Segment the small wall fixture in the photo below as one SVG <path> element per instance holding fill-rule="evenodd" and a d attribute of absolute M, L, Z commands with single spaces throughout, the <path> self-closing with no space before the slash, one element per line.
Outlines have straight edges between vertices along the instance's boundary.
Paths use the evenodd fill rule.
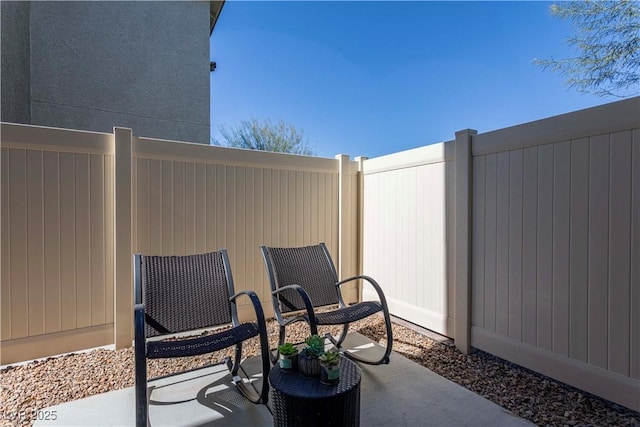
<path fill-rule="evenodd" d="M 217 66 L 216 62 L 211 61 L 210 64 L 210 72 L 216 71 L 215 70 Z"/>

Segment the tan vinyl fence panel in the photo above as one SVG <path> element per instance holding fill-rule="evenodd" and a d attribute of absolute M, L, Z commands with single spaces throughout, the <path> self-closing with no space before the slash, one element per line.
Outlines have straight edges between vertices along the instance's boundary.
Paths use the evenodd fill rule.
<path fill-rule="evenodd" d="M 453 297 L 453 246 L 446 242 L 453 242 L 454 224 L 450 219 L 455 217 L 454 207 L 455 173 L 453 169 L 453 143 L 448 142 L 364 161 L 364 196 L 363 273 L 374 277 L 384 290 L 392 314 L 443 334 L 452 336 L 455 299 Z M 375 298 L 375 293 L 365 292 L 364 299 Z"/>
<path fill-rule="evenodd" d="M 2 198 L 1 203 L 1 234 L 2 326 L 1 333 L 3 360 L 17 359 L 25 345 L 36 352 L 60 352 L 75 350 L 79 340 L 90 346 L 109 344 L 113 333 L 112 222 L 110 215 L 113 194 L 109 185 L 112 178 L 113 157 L 110 153 L 114 142 L 112 135 L 2 124 L 1 171 Z"/>
<path fill-rule="evenodd" d="M 638 410 L 640 405 L 640 262 L 640 105 L 637 99 L 477 136 L 473 139 L 472 300 L 471 345 Z M 597 120 L 590 119 L 597 112 Z"/>
<path fill-rule="evenodd" d="M 264 264 L 258 245 L 281 246 L 302 246 L 325 242 L 336 260 L 338 255 L 338 165 L 336 160 L 239 150 L 193 144 L 136 138 L 134 142 L 134 231 L 134 252 L 163 255 L 197 253 L 225 248 L 229 251 L 236 289 L 250 289 L 257 292 L 267 313 L 272 313 L 270 292 Z"/>
<path fill-rule="evenodd" d="M 118 348 L 131 345 L 133 320 L 132 253 L 176 255 L 228 249 L 237 290 L 250 289 L 258 292 L 268 316 L 272 311 L 269 287 L 258 245 L 301 246 L 326 242 L 342 275 L 355 275 L 358 271 L 358 164 L 345 156 L 329 159 L 250 151 L 133 137 L 131 130 L 118 128 L 110 135 L 2 123 L 1 198 L 2 364 L 114 343 Z M 358 288 L 352 284 L 347 299 L 354 302 L 359 297 Z M 248 302 L 242 304 L 240 316 L 252 316 Z"/>

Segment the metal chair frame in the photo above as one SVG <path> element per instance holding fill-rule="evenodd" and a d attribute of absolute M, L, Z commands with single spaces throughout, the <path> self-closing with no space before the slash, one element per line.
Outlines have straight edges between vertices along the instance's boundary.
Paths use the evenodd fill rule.
<path fill-rule="evenodd" d="M 296 322 L 303 321 L 309 324 L 311 334 L 318 334 L 317 325 L 343 325 L 342 333 L 337 338 L 329 334 L 325 335 L 340 350 L 347 335 L 350 323 L 382 311 L 385 323 L 387 341 L 384 354 L 380 359 L 370 360 L 345 350 L 344 355 L 355 361 L 373 365 L 389 363 L 393 342 L 392 326 L 385 296 L 379 284 L 371 277 L 364 275 L 359 275 L 342 280 L 338 280 L 338 274 L 325 243 L 321 243 L 314 246 L 295 248 L 273 248 L 265 246 L 260 247 L 266 267 L 270 283 L 274 313 L 279 325 L 279 338 L 278 345 L 282 345 L 285 341 L 286 333 L 286 326 Z M 324 265 L 318 267 L 331 279 L 326 282 L 326 287 L 333 287 L 335 294 L 335 302 L 333 297 L 326 297 L 332 303 L 328 306 L 337 304 L 337 309 L 317 314 L 315 309 L 328 305 L 314 302 L 309 294 L 309 285 L 305 286 L 301 278 L 299 283 L 281 283 L 280 272 L 274 257 L 275 253 L 302 251 L 306 250 L 322 250 L 324 257 L 319 257 Z M 345 303 L 341 291 L 342 285 L 360 279 L 368 283 L 375 289 L 380 302 L 361 302 L 350 306 Z M 291 301 L 291 296 L 297 293 L 300 299 L 297 305 Z M 278 357 L 277 348 L 272 358 L 272 363 L 276 364 Z M 300 312 L 290 317 L 283 316 L 283 312 Z M 289 298 L 283 295 L 288 292 Z"/>
<path fill-rule="evenodd" d="M 264 313 L 259 299 L 255 292 L 248 290 L 235 293 L 230 264 L 226 250 L 222 249 L 218 252 L 194 255 L 166 257 L 134 254 L 134 294 L 135 364 L 136 427 L 145 427 L 149 424 L 148 409 L 149 402 L 146 359 L 151 358 L 182 357 L 194 356 L 224 349 L 235 345 L 233 362 L 228 358 L 224 359 L 232 376 L 232 380 L 242 394 L 253 403 L 267 403 L 269 390 L 267 378 L 270 370 L 268 341 Z M 151 336 L 161 337 L 202 328 L 170 330 L 153 319 L 145 311 L 145 293 L 149 291 L 153 284 L 146 283 L 145 266 L 147 260 L 155 259 L 161 266 L 166 267 L 166 263 L 183 261 L 187 263 L 194 261 L 197 256 L 218 267 L 221 259 L 224 270 L 225 284 L 220 280 L 213 280 L 215 273 L 210 277 L 206 276 L 211 271 L 199 271 L 207 267 L 199 264 L 198 278 L 203 279 L 207 286 L 218 287 L 219 292 L 229 292 L 226 307 L 220 307 L 227 312 L 216 311 L 216 319 L 226 319 L 222 324 L 212 319 L 207 327 L 214 327 L 231 324 L 232 328 L 205 336 L 180 338 L 170 341 L 146 340 Z M 252 385 L 247 385 L 245 376 L 241 368 L 242 346 L 243 341 L 259 335 L 261 349 L 263 378 L 260 394 Z M 243 295 L 249 298 L 255 311 L 257 322 L 241 323 L 238 318 L 236 300 Z M 174 316 L 182 316 L 185 314 L 177 311 Z M 166 278 L 157 278 L 166 284 Z"/>

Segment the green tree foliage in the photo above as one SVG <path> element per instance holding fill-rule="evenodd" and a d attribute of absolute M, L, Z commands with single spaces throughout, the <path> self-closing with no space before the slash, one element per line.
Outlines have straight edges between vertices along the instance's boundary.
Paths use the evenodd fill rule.
<path fill-rule="evenodd" d="M 581 92 L 590 92 L 600 96 L 611 96 L 624 97 L 637 94 L 640 86 L 640 2 L 631 0 L 593 1 L 563 1 L 551 6 L 551 14 L 561 19 L 568 20 L 572 23 L 573 35 L 566 41 L 578 52 L 575 57 L 557 60 L 553 59 L 543 60 L 536 59 L 535 63 L 546 69 L 557 71 L 568 77 L 567 84 Z"/>
<path fill-rule="evenodd" d="M 307 141 L 304 137 L 303 130 L 298 130 L 292 125 L 280 120 L 274 124 L 268 119 L 264 120 L 253 119 L 242 121 L 234 127 L 219 126 L 222 141 L 213 139 L 214 144 L 230 147 L 257 150 L 288 153 L 306 155 L 313 155 L 314 151 L 309 146 Z"/>

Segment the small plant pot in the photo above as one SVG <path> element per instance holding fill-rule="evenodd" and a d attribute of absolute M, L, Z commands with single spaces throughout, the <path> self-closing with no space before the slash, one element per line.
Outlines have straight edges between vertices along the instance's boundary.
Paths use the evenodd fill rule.
<path fill-rule="evenodd" d="M 299 371 L 304 375 L 312 377 L 317 377 L 320 375 L 321 369 L 320 363 L 318 359 L 314 357 L 310 358 L 300 355 L 298 358 L 298 363 Z"/>
<path fill-rule="evenodd" d="M 337 384 L 340 380 L 340 364 L 327 365 L 321 364 L 320 379 L 321 383 L 328 385 L 333 385 Z"/>
<path fill-rule="evenodd" d="M 298 370 L 298 353 L 291 355 L 286 355 L 280 354 L 278 362 L 280 367 L 283 372 L 294 372 Z"/>

